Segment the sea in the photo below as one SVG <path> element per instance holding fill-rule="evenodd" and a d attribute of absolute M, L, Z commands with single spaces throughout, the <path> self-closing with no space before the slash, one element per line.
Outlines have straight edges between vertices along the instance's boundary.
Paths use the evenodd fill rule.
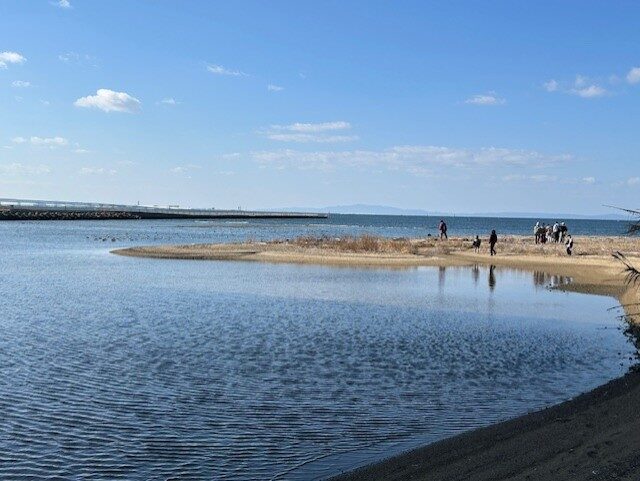
<path fill-rule="evenodd" d="M 409 449 L 558 403 L 624 374 L 635 361 L 635 350 L 613 298 L 564 292 L 554 288 L 572 279 L 497 267 L 381 269 L 210 261 L 142 259 L 112 255 L 112 249 L 139 245 L 234 242 L 315 236 L 378 235 L 403 238 L 436 235 L 439 217 L 333 215 L 326 219 L 299 220 L 203 221 L 182 220 L 2 222 L 0 230 L 0 479 L 245 480 L 322 480 Z M 532 234 L 534 219 L 446 217 L 450 235 Z M 548 222 L 564 220 L 575 235 L 625 235 L 629 223 L 618 221 L 539 219 Z"/>

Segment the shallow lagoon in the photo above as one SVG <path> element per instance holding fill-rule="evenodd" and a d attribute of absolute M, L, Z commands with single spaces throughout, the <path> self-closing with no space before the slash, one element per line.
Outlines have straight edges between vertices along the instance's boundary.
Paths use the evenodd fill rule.
<path fill-rule="evenodd" d="M 486 268 L 385 270 L 240 263 L 135 259 L 109 255 L 108 248 L 145 243 L 218 241 L 308 233 L 296 223 L 187 227 L 182 223 L 136 223 L 63 222 L 0 224 L 3 258 L 1 266 L 0 317 L 0 477 L 15 479 L 50 476 L 137 479 L 319 479 L 404 449 L 546 406 L 583 392 L 625 372 L 633 351 L 609 307 L 616 305 L 614 299 L 551 291 L 546 286 L 568 281 L 536 273 Z"/>

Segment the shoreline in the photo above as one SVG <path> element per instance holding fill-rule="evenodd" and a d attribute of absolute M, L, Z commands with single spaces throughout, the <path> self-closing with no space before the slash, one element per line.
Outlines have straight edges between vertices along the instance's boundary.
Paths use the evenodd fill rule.
<path fill-rule="evenodd" d="M 633 370 L 624 376 L 559 404 L 500 423 L 463 433 L 333 477 L 331 481 L 459 480 L 488 481 L 508 479 L 545 481 L 603 479 L 632 480 L 640 468 L 640 412 L 640 372 Z M 377 253 L 351 246 L 337 240 L 252 242 L 232 244 L 136 247 L 111 251 L 119 255 L 148 258 L 241 261 L 374 268 L 496 266 L 570 277 L 572 282 L 557 289 L 616 298 L 624 309 L 630 332 L 640 347 L 640 321 L 634 316 L 640 309 L 630 305 L 640 302 L 640 291 L 626 283 L 622 265 L 610 256 L 617 250 L 624 251 L 635 265 L 640 266 L 640 240 L 623 237 L 593 238 L 574 238 L 578 247 L 574 256 L 562 255 L 562 245 L 532 246 L 532 239 L 522 236 L 505 237 L 511 247 L 491 258 L 486 252 L 474 253 L 467 237 L 446 241 L 415 239 L 377 243 Z"/>
<path fill-rule="evenodd" d="M 387 268 L 398 269 L 429 266 L 436 267 L 472 267 L 476 265 L 503 267 L 571 277 L 572 282 L 560 288 L 564 290 L 615 297 L 623 306 L 640 301 L 640 295 L 626 283 L 622 264 L 611 257 L 612 253 L 619 250 L 626 253 L 629 260 L 640 267 L 640 238 L 618 237 L 574 237 L 576 245 L 574 255 L 567 256 L 561 244 L 535 245 L 529 236 L 506 236 L 498 246 L 498 256 L 488 256 L 484 246 L 481 252 L 475 254 L 470 246 L 472 239 L 464 237 L 441 241 L 434 238 L 418 239 L 384 240 L 388 245 L 374 252 L 355 246 L 344 246 L 334 239 L 306 239 L 289 241 L 249 242 L 230 244 L 204 244 L 141 246 L 112 250 L 111 253 L 123 256 L 162 259 L 280 263 L 365 268 Z"/>

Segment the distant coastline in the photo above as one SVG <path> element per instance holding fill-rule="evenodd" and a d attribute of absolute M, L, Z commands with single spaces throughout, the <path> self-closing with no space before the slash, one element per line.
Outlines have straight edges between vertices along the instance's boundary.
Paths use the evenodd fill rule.
<path fill-rule="evenodd" d="M 293 207 L 270 209 L 276 211 L 314 212 L 323 213 L 352 215 L 387 215 L 410 216 L 443 217 L 475 217 L 498 218 L 519 218 L 543 220 L 616 220 L 624 221 L 629 220 L 629 216 L 614 211 L 594 215 L 588 214 L 531 212 L 475 212 L 461 212 L 457 213 L 432 211 L 421 209 L 411 209 L 380 205 L 356 204 L 338 205 L 322 207 Z"/>

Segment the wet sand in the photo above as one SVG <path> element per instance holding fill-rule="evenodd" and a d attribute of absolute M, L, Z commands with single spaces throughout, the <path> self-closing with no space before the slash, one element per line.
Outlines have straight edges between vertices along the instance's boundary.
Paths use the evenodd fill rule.
<path fill-rule="evenodd" d="M 640 373 L 630 373 L 565 403 L 502 423 L 444 440 L 336 478 L 335 481 L 371 481 L 375 480 L 396 481 L 468 481 L 529 480 L 533 481 L 640 480 Z"/>
<path fill-rule="evenodd" d="M 366 467 L 336 478 L 341 481 L 382 480 L 471 480 L 475 481 L 516 480 L 640 480 L 640 373 L 632 372 L 623 377 L 559 405 L 505 422 L 459 435 Z M 630 328 L 637 336 L 640 332 L 640 323 L 634 315 L 640 311 L 638 289 L 627 284 L 621 263 L 612 257 L 613 252 L 622 250 L 635 265 L 640 267 L 640 239 L 624 237 L 591 237 L 575 238 L 574 256 L 565 255 L 564 246 L 555 244 L 537 245 L 528 237 L 509 236 L 498 243 L 498 256 L 488 256 L 486 241 L 480 253 L 474 253 L 469 238 L 459 238 L 442 241 L 434 239 L 365 240 L 313 239 L 235 244 L 137 247 L 112 251 L 118 255 L 161 258 L 277 262 L 347 266 L 398 268 L 421 266 L 459 266 L 490 265 L 535 271 L 572 278 L 572 283 L 559 287 L 567 290 L 616 297 L 625 308 L 619 312 L 629 316 Z"/>

